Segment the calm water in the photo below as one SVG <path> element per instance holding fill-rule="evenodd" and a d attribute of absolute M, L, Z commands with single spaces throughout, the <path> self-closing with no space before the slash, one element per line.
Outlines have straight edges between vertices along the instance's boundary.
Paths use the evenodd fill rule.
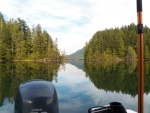
<path fill-rule="evenodd" d="M 32 79 L 42 79 L 50 81 L 54 84 L 57 92 L 59 104 L 59 109 L 60 113 L 87 113 L 88 108 L 90 107 L 109 104 L 110 102 L 117 101 L 122 103 L 126 109 L 131 109 L 137 111 L 138 96 L 137 95 L 137 63 L 122 63 L 104 62 L 98 63 L 90 62 L 86 63 L 79 61 L 70 61 L 64 65 L 44 63 L 27 62 L 13 63 L 0 63 L 0 113 L 14 113 L 14 98 L 18 87 L 21 82 Z M 150 107 L 149 109 L 150 103 L 150 78 L 149 74 L 150 68 L 150 64 L 148 61 L 145 65 L 145 92 L 144 99 L 145 113 L 150 113 Z"/>

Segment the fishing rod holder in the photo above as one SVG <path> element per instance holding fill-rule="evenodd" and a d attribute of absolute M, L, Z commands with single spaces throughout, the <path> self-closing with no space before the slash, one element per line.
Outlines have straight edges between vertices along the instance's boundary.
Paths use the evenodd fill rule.
<path fill-rule="evenodd" d="M 112 102 L 110 103 L 108 104 L 110 105 L 100 106 L 92 107 L 88 109 L 88 113 L 127 113 L 125 109 L 121 103 L 117 102 Z"/>

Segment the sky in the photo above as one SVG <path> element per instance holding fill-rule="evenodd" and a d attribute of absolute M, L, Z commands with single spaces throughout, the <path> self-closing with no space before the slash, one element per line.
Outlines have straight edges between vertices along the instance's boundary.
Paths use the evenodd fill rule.
<path fill-rule="evenodd" d="M 137 24 L 137 23 L 136 0 L 0 0 L 0 12 L 5 16 L 6 20 L 8 20 L 12 18 L 20 18 L 24 20 L 31 29 L 33 25 L 35 25 L 40 24 L 44 30 L 45 30 L 49 33 L 54 41 L 57 37 L 58 42 L 58 46 L 61 51 L 65 51 L 66 55 L 67 55 L 71 54 L 84 47 L 86 42 L 88 42 L 96 32 L 102 30 L 106 29 L 119 27 L 133 23 Z M 150 6 L 149 8 L 150 1 L 148 0 L 143 0 L 143 24 L 148 26 L 149 28 L 150 26 L 150 18 L 149 14 Z"/>

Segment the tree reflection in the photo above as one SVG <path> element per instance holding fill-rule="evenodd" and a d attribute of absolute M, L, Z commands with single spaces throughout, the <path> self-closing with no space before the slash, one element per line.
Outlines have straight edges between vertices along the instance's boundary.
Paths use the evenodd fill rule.
<path fill-rule="evenodd" d="M 85 70 L 87 75 L 93 83 L 98 89 L 104 89 L 106 91 L 110 91 L 114 92 L 114 91 L 119 93 L 120 91 L 124 94 L 129 94 L 134 97 L 135 96 L 137 95 L 138 84 L 137 77 L 137 62 L 126 62 L 128 63 L 120 62 L 118 63 L 114 62 L 110 62 L 106 61 L 104 62 L 85 62 Z"/>
<path fill-rule="evenodd" d="M 50 81 L 55 80 L 57 83 L 57 74 L 60 67 L 60 64 L 56 62 L 55 63 L 51 63 L 33 62 L 1 62 L 0 65 L 0 106 L 1 106 L 5 98 L 8 98 L 9 102 L 13 103 L 14 100 L 12 99 L 15 95 L 18 87 L 22 82 L 33 79 L 41 79 Z"/>

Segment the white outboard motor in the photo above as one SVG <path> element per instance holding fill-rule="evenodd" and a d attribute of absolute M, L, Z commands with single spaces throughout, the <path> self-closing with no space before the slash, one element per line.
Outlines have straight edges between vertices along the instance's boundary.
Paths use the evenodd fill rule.
<path fill-rule="evenodd" d="M 15 113 L 59 113 L 58 100 L 56 91 L 54 85 L 50 82 L 43 80 L 30 80 L 32 81 L 28 81 L 21 84 L 20 85 L 17 92 L 15 102 Z"/>

